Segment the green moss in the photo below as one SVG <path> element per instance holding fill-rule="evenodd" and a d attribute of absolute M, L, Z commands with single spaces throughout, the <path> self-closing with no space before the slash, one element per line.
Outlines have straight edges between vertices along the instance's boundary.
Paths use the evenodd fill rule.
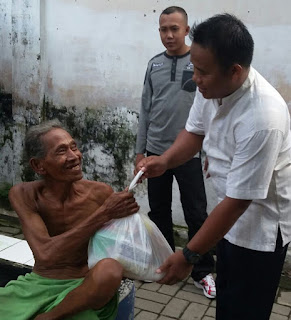
<path fill-rule="evenodd" d="M 12 185 L 6 182 L 5 182 L 1 184 L 0 185 L 0 203 L 1 207 L 7 210 L 12 210 L 8 197 L 9 191 L 12 186 Z"/>
<path fill-rule="evenodd" d="M 12 94 L 1 91 L 0 92 L 0 120 L 3 125 L 7 125 L 7 123 L 11 123 L 13 121 L 12 112 Z"/>
<path fill-rule="evenodd" d="M 0 126 L 4 129 L 4 133 L 2 137 L 0 137 L 0 148 L 4 146 L 7 140 L 8 141 L 12 142 L 12 127 L 13 123 L 12 110 L 12 96 L 10 93 L 6 93 L 2 91 L 0 91 Z"/>
<path fill-rule="evenodd" d="M 23 165 L 23 168 L 21 176 L 21 180 L 24 181 L 33 181 L 38 179 L 38 177 L 37 175 L 30 166 L 28 162 L 23 158 L 20 164 L 21 165 Z"/>

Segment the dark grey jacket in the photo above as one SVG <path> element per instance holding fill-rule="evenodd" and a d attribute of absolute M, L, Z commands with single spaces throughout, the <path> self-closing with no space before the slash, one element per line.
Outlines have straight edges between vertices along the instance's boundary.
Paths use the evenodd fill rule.
<path fill-rule="evenodd" d="M 195 96 L 196 84 L 192 81 L 193 69 L 193 65 L 190 61 L 190 52 L 180 56 L 169 56 L 164 52 L 155 56 L 149 61 L 145 78 L 142 96 L 142 100 L 139 118 L 139 126 L 136 145 L 136 153 L 145 153 L 146 150 L 156 154 L 161 154 L 165 151 L 172 145 L 178 134 L 185 126 L 186 121 Z"/>

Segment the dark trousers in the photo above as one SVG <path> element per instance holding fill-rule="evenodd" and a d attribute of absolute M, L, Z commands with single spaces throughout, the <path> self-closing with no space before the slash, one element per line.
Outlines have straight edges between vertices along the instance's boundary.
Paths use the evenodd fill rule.
<path fill-rule="evenodd" d="M 216 320 L 268 320 L 270 316 L 281 274 L 285 258 L 288 245 L 282 248 L 282 239 L 279 231 L 275 252 L 264 252 L 251 250 L 234 245 L 224 239 L 219 242 L 216 248 L 217 258 L 216 268 L 217 272 L 216 285 L 217 295 Z"/>
<path fill-rule="evenodd" d="M 201 158 L 194 158 L 184 164 L 176 168 L 167 170 L 162 176 L 148 179 L 148 194 L 150 210 L 149 215 L 150 219 L 156 224 L 163 234 L 174 251 L 175 251 L 172 216 L 172 188 L 173 178 L 175 175 L 180 191 L 180 198 L 186 223 L 188 227 L 188 237 L 190 241 L 204 222 L 207 217 L 207 204 L 202 169 Z M 214 269 L 214 260 L 212 254 L 208 253 L 203 256 L 200 263 L 195 265 L 191 274 L 195 281 L 199 281 Z M 153 154 L 148 151 L 148 156 Z"/>

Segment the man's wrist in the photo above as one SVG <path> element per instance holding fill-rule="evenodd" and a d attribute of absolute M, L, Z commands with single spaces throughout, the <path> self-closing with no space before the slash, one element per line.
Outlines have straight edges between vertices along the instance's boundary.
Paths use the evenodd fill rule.
<path fill-rule="evenodd" d="M 160 160 L 162 160 L 164 166 L 167 171 L 169 169 L 169 165 L 170 159 L 167 155 L 168 154 L 163 153 L 165 154 L 160 155 Z"/>

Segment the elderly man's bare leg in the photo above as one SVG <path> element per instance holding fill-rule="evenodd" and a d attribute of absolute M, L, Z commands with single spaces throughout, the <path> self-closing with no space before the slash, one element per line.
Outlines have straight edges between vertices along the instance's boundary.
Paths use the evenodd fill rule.
<path fill-rule="evenodd" d="M 94 309 L 98 310 L 107 304 L 112 299 L 119 287 L 123 276 L 123 268 L 116 260 L 110 259 L 103 259 L 93 268 L 90 270 L 83 283 L 78 287 L 70 292 L 61 303 L 49 312 L 38 315 L 34 320 L 54 320 L 63 319 L 69 316 L 88 309 Z"/>

